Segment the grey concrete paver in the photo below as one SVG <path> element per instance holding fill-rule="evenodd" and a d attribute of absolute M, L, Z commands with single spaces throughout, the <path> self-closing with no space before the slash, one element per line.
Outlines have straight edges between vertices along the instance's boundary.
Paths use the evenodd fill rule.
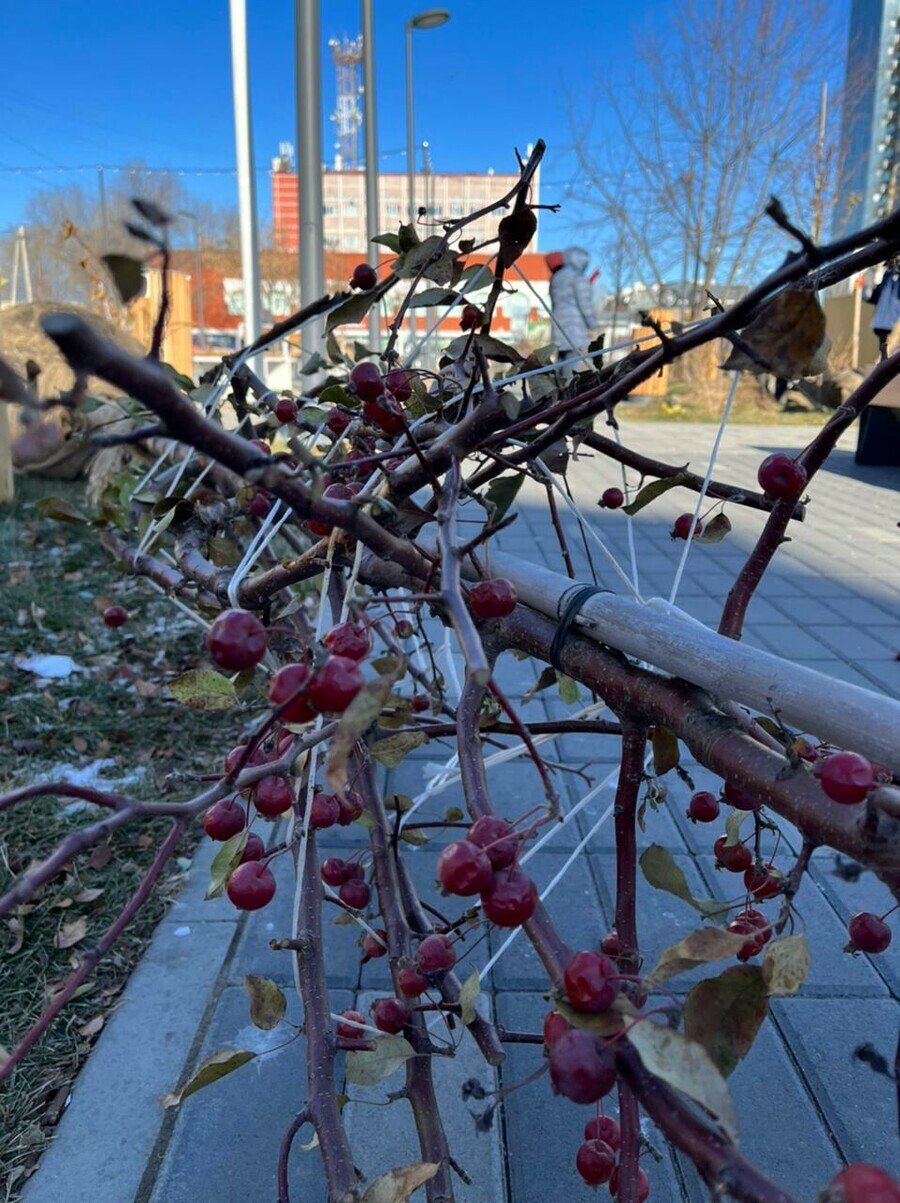
<path fill-rule="evenodd" d="M 121 1203 L 135 1198 L 165 1119 L 159 1100 L 177 1084 L 212 999 L 216 997 L 221 966 L 227 957 L 237 922 L 187 923 L 167 920 L 161 923 L 145 956 L 129 980 L 121 1002 L 109 1020 L 95 1048 L 74 1084 L 71 1101 L 35 1176 L 27 1184 L 23 1197 L 26 1203 Z"/>
<path fill-rule="evenodd" d="M 294 1030 L 300 1018 L 299 1000 L 289 997 L 286 1021 L 267 1033 L 250 1025 L 247 993 L 242 988 L 228 987 L 217 998 L 214 1012 L 195 1059 L 195 1065 L 220 1048 L 245 1049 L 258 1054 L 256 1058 L 184 1102 L 176 1111 L 167 1142 L 147 1168 L 153 1184 L 148 1203 L 191 1203 L 274 1198 L 275 1167 L 283 1131 L 306 1101 L 303 1065 L 305 1042 Z M 324 1179 L 320 1159 L 314 1151 L 305 1153 L 295 1147 L 290 1163 L 289 1181 L 295 1197 L 317 1199 L 324 1195 Z M 340 1010 L 352 1005 L 352 995 L 335 991 L 334 1004 Z M 311 1129 L 303 1129 L 297 1143 L 311 1139 Z"/>
<path fill-rule="evenodd" d="M 26 1190 L 26 1203 L 181 1203 L 186 1200 L 272 1198 L 277 1144 L 289 1116 L 303 1101 L 302 1039 L 257 1060 L 166 1117 L 157 1102 L 207 1050 L 233 1042 L 269 1039 L 248 1026 L 244 973 L 262 973 L 291 986 L 290 955 L 269 950 L 268 939 L 288 932 L 292 890 L 287 856 L 275 863 L 280 889 L 271 908 L 242 920 L 225 901 L 203 902 L 213 846 L 200 846 L 186 889 L 174 904 L 77 1082 L 54 1143 Z M 797 899 L 800 924 L 810 937 L 814 965 L 800 997 L 774 1002 L 775 1025 L 767 1026 L 731 1081 L 743 1118 L 743 1149 L 802 1198 L 811 1198 L 844 1156 L 871 1159 L 898 1170 L 893 1085 L 851 1058 L 854 1045 L 867 1038 L 890 1059 L 897 1036 L 897 959 L 851 957 L 843 953 L 846 919 L 857 909 L 887 910 L 888 892 L 868 873 L 856 884 L 832 875 L 833 859 L 819 851 Z M 858 468 L 851 461 L 852 438 L 843 437 L 836 465 L 813 483 L 806 522 L 791 527 L 792 542 L 778 553 L 748 611 L 748 643 L 780 652 L 831 676 L 900 696 L 900 568 L 896 471 Z M 448 1107 L 460 1163 L 480 1176 L 470 1198 L 529 1203 L 592 1197 L 573 1170 L 586 1110 L 552 1098 L 543 1077 L 510 1093 L 492 1135 L 475 1137 L 468 1106 Z M 548 898 L 548 909 L 572 947 L 594 947 L 612 922 L 614 863 L 609 818 Z M 690 788 L 670 775 L 668 802 L 647 816 L 639 847 L 658 842 L 672 851 L 696 894 L 740 900 L 741 879 L 715 872 L 709 850 L 722 825 L 694 826 L 683 817 Z M 689 613 L 715 626 L 727 588 L 765 521 L 761 513 L 736 510 L 732 535 L 720 546 L 693 546 L 678 600 Z M 500 1021 L 517 1030 L 538 1030 L 546 1009 L 547 978 L 526 938 L 518 935 L 488 980 Z M 673 517 L 692 506 L 696 495 L 675 490 L 638 516 L 633 524 L 643 594 L 668 596 L 681 546 L 668 537 Z M 403 1107 L 367 1108 L 352 1105 L 346 1116 L 368 1175 L 415 1156 Z M 802 448 L 811 432 L 797 428 L 731 428 L 723 441 L 718 476 L 755 487 L 757 463 L 771 450 Z M 326 957 L 336 1008 L 351 1004 L 352 990 L 381 991 L 388 986 L 387 966 L 378 959 L 359 969 L 356 928 L 326 924 Z M 623 419 L 624 438 L 648 453 L 701 470 L 715 431 L 709 426 L 635 424 Z M 687 905 L 639 880 L 639 915 L 646 964 L 701 920 Z M 562 570 L 556 537 L 543 525 L 543 491 L 529 481 L 519 494 L 520 517 L 500 543 L 519 557 Z M 578 504 L 625 568 L 629 558 L 626 517 L 596 509 L 598 460 L 580 456 L 568 478 Z M 663 1160 L 645 1159 L 656 1203 L 701 1203 L 707 1194 L 651 1125 L 646 1133 Z M 543 889 L 613 798 L 609 788 L 528 864 Z M 512 818 L 542 799 L 534 767 L 523 758 L 491 772 L 493 800 Z M 587 769 L 595 781 L 614 766 L 613 739 L 568 735 L 544 746 L 546 757 Z M 387 790 L 415 794 L 455 749 L 453 738 L 421 748 L 387 776 Z M 317 1154 L 296 1152 L 290 1165 L 298 1198 L 320 1198 L 323 1191 Z M 498 679 L 515 704 L 537 675 L 535 665 L 504 655 Z M 504 1087 L 516 1084 L 542 1063 L 539 1047 L 513 1044 L 501 1074 Z M 415 882 L 430 889 L 444 833 L 406 859 Z M 505 931 L 466 940 L 460 970 L 464 975 L 502 947 Z M 359 828 L 334 829 L 321 835 L 322 851 L 344 856 L 364 840 Z M 524 708 L 525 718 L 568 716 L 573 710 L 549 689 Z M 446 1103 L 459 1091 L 459 1075 L 480 1072 L 475 1059 L 438 1065 Z M 423 805 L 422 818 L 439 818 L 462 801 L 458 784 Z M 580 578 L 588 579 L 588 562 L 570 514 L 563 518 Z M 558 777 L 564 810 L 584 795 L 586 784 L 572 774 Z M 717 780 L 683 756 L 698 788 L 717 788 Z M 776 860 L 788 868 L 797 834 L 787 829 Z M 594 558 L 603 584 L 622 587 L 598 550 Z M 462 899 L 440 901 L 453 917 L 465 910 Z M 505 1141 L 505 1184 L 500 1182 L 498 1139 Z M 677 997 L 692 981 L 687 975 L 671 982 Z M 288 1018 L 299 1018 L 290 988 Z"/>
<path fill-rule="evenodd" d="M 488 1067 L 471 1037 L 466 1033 L 461 1038 L 454 1057 L 434 1057 L 431 1063 L 436 1097 L 443 1102 L 444 1128 L 450 1154 L 472 1181 L 469 1185 L 454 1176 L 454 1191 L 459 1203 L 503 1203 L 505 1195 L 505 1168 L 500 1124 L 495 1124 L 489 1132 L 478 1133 L 472 1111 L 480 1109 L 477 1103 L 464 1104 L 462 1084 L 475 1078 L 485 1091 L 494 1091 L 499 1084 L 497 1074 Z M 356 1158 L 370 1180 L 392 1168 L 421 1161 L 411 1109 L 403 1099 L 384 1107 L 385 1092 L 399 1089 L 405 1079 L 401 1069 L 374 1086 L 364 1087 L 345 1084 L 344 1092 L 350 1099 L 345 1111 L 347 1133 Z M 364 993 L 357 996 L 355 1006 L 366 1015 L 376 995 Z"/>
<path fill-rule="evenodd" d="M 841 1154 L 802 1077 L 797 1071 L 777 1031 L 768 1022 L 761 1030 L 748 1055 L 735 1069 L 728 1082 L 740 1122 L 741 1152 L 772 1179 L 801 1200 L 812 1199 L 842 1166 Z M 709 1196 L 688 1158 L 675 1153 L 692 1201 L 706 1201 Z"/>
<path fill-rule="evenodd" d="M 867 1066 L 853 1057 L 853 1049 L 865 1042 L 871 1043 L 890 1062 L 897 1044 L 898 1012 L 896 1000 L 871 998 L 853 999 L 815 999 L 796 998 L 775 1001 L 772 1011 L 820 1109 L 829 1124 L 847 1161 L 867 1161 L 882 1165 L 895 1174 L 900 1173 L 900 1141 L 897 1134 L 896 1089 L 890 1079 L 874 1074 Z"/>

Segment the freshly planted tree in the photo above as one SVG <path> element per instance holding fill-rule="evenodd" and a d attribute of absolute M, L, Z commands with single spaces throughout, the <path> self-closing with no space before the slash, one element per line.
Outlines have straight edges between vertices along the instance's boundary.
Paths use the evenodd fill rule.
<path fill-rule="evenodd" d="M 749 1048 L 773 997 L 799 989 L 809 964 L 805 937 L 792 931 L 795 898 L 815 847 L 828 846 L 868 867 L 900 898 L 900 705 L 741 644 L 748 604 L 839 436 L 900 370 L 900 354 L 884 360 L 794 459 L 775 455 L 760 466 L 760 492 L 654 460 L 591 429 L 664 364 L 720 337 L 747 351 L 742 332 L 751 326 L 755 359 L 774 353 L 761 334 L 783 298 L 846 278 L 900 251 L 900 214 L 834 243 L 817 246 L 772 203 L 768 217 L 798 242 L 798 252 L 737 303 L 611 366 L 598 351 L 589 370 L 557 379 L 550 348 L 524 359 L 490 330 L 506 274 L 534 232 L 528 190 L 545 148 L 539 141 L 514 190 L 488 208 L 502 214 L 491 289 L 482 307 L 468 302 L 467 217 L 422 240 L 413 226 L 380 236 L 396 257 L 381 281 L 354 272 L 354 291 L 320 299 L 223 363 L 200 397 L 183 381 L 102 341 L 76 317 L 58 313 L 43 324 L 76 371 L 104 377 L 145 408 L 155 435 L 171 440 L 168 458 L 148 480 L 127 465 L 104 502 L 101 537 L 117 569 L 145 576 L 210 621 L 205 650 L 216 669 L 194 669 L 171 684 L 183 703 L 222 712 L 224 770 L 196 796 L 150 803 L 61 782 L 28 784 L 0 798 L 2 811 L 44 794 L 85 798 L 103 811 L 47 860 L 21 875 L 0 902 L 5 916 L 112 829 L 165 815 L 173 822 L 141 887 L 0 1068 L 8 1078 L 146 899 L 186 827 L 199 819 L 220 844 L 209 889 L 245 911 L 266 907 L 276 893 L 275 861 L 290 858 L 298 881 L 291 935 L 274 944 L 295 961 L 308 1052 L 306 1106 L 286 1122 L 277 1175 L 279 1201 L 288 1203 L 292 1142 L 306 1124 L 315 1128 L 331 1203 L 405 1198 L 422 1184 L 431 1203 L 454 1199 L 453 1168 L 430 1062 L 472 1038 L 490 1067 L 500 1065 L 510 1039 L 543 1045 L 548 1092 L 587 1106 L 617 1096 L 619 1118 L 587 1113 L 572 1138 L 572 1170 L 622 1203 L 640 1203 L 651 1187 L 641 1160 L 641 1110 L 693 1164 L 714 1198 L 789 1203 L 792 1197 L 741 1154 L 725 1077 Z M 602 508 L 632 515 L 675 486 L 695 493 L 697 506 L 675 522 L 673 557 L 727 536 L 732 516 L 745 507 L 765 513 L 765 527 L 727 595 L 717 633 L 632 597 L 588 587 L 499 551 L 497 536 L 514 521 L 516 492 L 527 476 L 547 492 L 547 521 L 570 560 L 554 492 L 576 443 L 640 475 L 640 487 L 597 489 Z M 532 850 L 573 817 L 562 805 L 536 737 L 572 733 L 622 741 L 615 804 L 615 931 L 598 928 L 593 948 L 568 947 L 527 870 Z M 718 792 L 692 790 L 689 814 L 703 832 L 737 899 L 725 904 L 693 900 L 672 856 L 652 843 L 638 854 L 637 816 L 644 786 L 660 802 L 659 777 L 680 771 L 680 745 L 724 783 Z M 511 1034 L 478 1011 L 479 978 L 456 976 L 466 934 L 523 928 L 546 972 L 550 1008 L 540 1032 Z M 337 1057 L 350 1084 L 401 1070 L 421 1146 L 421 1162 L 361 1186 L 336 1092 Z M 410 798 L 383 796 L 379 772 L 430 741 L 455 736 L 465 808 L 425 823 Z M 290 407 L 275 403 L 245 361 L 252 352 L 326 314 L 326 381 Z M 537 688 L 579 682 L 604 699 L 612 718 L 591 709 L 554 722 L 526 722 L 496 680 L 496 658 L 505 649 L 547 663 Z M 366 1015 L 330 1003 L 322 948 L 324 908 L 359 927 L 360 958 L 384 965 L 389 988 Z M 646 964 L 636 903 L 637 873 L 702 910 L 705 922 Z M 396 341 L 417 284 L 433 285 L 415 297 L 461 326 L 435 374 L 397 363 Z M 532 760 L 544 797 L 499 816 L 485 770 L 485 744 L 513 736 Z M 349 356 L 337 337 L 391 289 L 402 297 L 385 354 Z M 899 1188 L 884 1171 L 857 1165 L 820 1186 L 835 1203 L 897 1203 Z M 446 826 L 433 893 L 415 887 L 405 852 Z M 878 954 L 888 948 L 893 918 L 856 914 L 848 930 L 849 949 Z M 436 665 L 437 618 L 465 665 L 458 694 Z M 666 982 L 690 968 L 727 964 L 674 1005 Z M 725 989 L 747 1002 L 746 1017 L 724 1036 L 714 1000 Z M 275 984 L 248 978 L 254 1022 L 269 1023 L 264 1000 L 285 1002 Z M 803 330 L 777 353 L 802 376 L 813 354 Z M 792 827 L 799 853 L 787 873 L 772 863 L 780 826 Z M 344 825 L 357 837 L 339 856 L 320 853 L 321 833 Z M 234 389 L 244 418 L 236 431 L 218 421 L 217 406 Z M 243 1064 L 252 1054 L 217 1055 L 214 1074 L 197 1071 L 194 1088 Z M 165 226 L 148 217 L 145 238 L 164 247 Z M 264 839 L 266 821 L 285 816 L 276 844 Z M 4 392 L 38 404 L 4 372 Z M 282 427 L 288 449 L 270 442 Z M 145 425 L 123 441 L 148 438 Z"/>

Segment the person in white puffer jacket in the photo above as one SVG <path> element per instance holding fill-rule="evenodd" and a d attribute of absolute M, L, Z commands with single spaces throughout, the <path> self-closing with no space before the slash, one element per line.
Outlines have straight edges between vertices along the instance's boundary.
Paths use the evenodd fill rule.
<path fill-rule="evenodd" d="M 589 259 L 588 251 L 578 247 L 570 247 L 563 253 L 563 266 L 556 270 L 550 280 L 550 295 L 552 314 L 552 340 L 559 347 L 561 359 L 586 349 L 590 341 L 590 332 L 597 327 L 599 320 L 593 305 L 591 282 L 585 274 Z"/>

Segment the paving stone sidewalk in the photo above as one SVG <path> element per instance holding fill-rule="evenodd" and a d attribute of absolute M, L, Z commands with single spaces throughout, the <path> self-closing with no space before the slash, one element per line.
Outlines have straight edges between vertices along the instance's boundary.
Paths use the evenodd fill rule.
<path fill-rule="evenodd" d="M 74 1088 L 57 1136 L 25 1192 L 25 1203 L 275 1203 L 275 1161 L 282 1130 L 304 1101 L 304 1048 L 285 1025 L 267 1034 L 250 1026 L 243 975 L 257 972 L 291 987 L 290 959 L 267 948 L 270 937 L 287 935 L 291 898 L 284 857 L 276 862 L 281 876 L 274 905 L 254 915 L 237 917 L 227 901 L 202 902 L 212 847 L 201 846 L 187 886 L 166 917 Z M 731 1079 L 746 1154 L 801 1200 L 810 1200 L 845 1160 L 872 1160 L 900 1172 L 895 1089 L 852 1057 L 853 1047 L 867 1040 L 890 1060 L 897 1041 L 900 961 L 894 950 L 876 959 L 842 953 L 850 913 L 890 906 L 887 890 L 868 872 L 852 883 L 835 874 L 834 855 L 819 851 L 797 897 L 797 911 L 812 948 L 812 972 L 798 996 L 774 1002 L 771 1020 Z M 746 641 L 843 680 L 899 697 L 900 470 L 856 467 L 851 433 L 814 484 L 807 522 L 796 526 L 750 607 Z M 459 1086 L 468 1077 L 494 1084 L 468 1037 L 456 1062 L 440 1063 L 439 1090 L 448 1105 L 450 1149 L 475 1184 L 460 1188 L 459 1200 L 530 1203 L 594 1197 L 573 1170 L 585 1109 L 550 1099 L 545 1076 L 508 1095 L 493 1131 L 479 1135 Z M 547 905 L 572 947 L 593 947 L 610 924 L 614 886 L 612 822 L 600 822 L 613 796 L 607 787 L 528 864 L 541 890 L 558 879 Z M 648 812 L 641 845 L 657 842 L 672 851 L 695 894 L 725 899 L 734 885 L 713 868 L 710 831 L 685 821 L 688 787 L 674 780 L 665 806 Z M 734 532 L 722 545 L 693 547 L 677 602 L 697 619 L 715 625 L 729 583 L 762 525 L 763 515 L 733 511 Z M 546 1011 L 545 980 L 527 941 L 518 935 L 483 982 L 487 1006 L 510 1029 L 537 1030 Z M 351 1089 L 347 1120 L 362 1170 L 369 1176 L 418 1157 L 406 1107 L 367 1107 L 382 1092 Z M 639 515 L 633 525 L 642 593 L 668 596 L 680 547 L 668 538 L 672 519 L 695 497 L 676 490 Z M 755 487 L 756 468 L 765 454 L 802 447 L 808 429 L 734 426 L 726 432 L 716 476 Z M 386 967 L 375 961 L 360 970 L 353 929 L 331 926 L 326 934 L 326 960 L 336 1008 L 360 1005 L 388 983 Z M 618 481 L 613 464 L 584 456 L 570 473 L 575 499 L 623 565 L 630 561 L 626 519 L 595 508 L 600 492 Z M 701 469 L 715 432 L 711 426 L 626 424 L 624 437 L 652 456 Z M 654 1156 L 646 1159 L 654 1203 L 700 1203 L 708 1197 L 691 1166 L 648 1124 Z M 561 571 L 558 547 L 543 518 L 542 491 L 526 487 L 519 496 L 520 519 L 503 535 L 503 549 Z M 255 1050 L 256 1061 L 174 1110 L 163 1111 L 158 1100 L 211 1051 L 226 1046 Z M 688 907 L 640 881 L 638 904 L 647 963 L 694 925 Z M 545 747 L 548 759 L 614 785 L 615 741 L 568 735 Z M 542 796 L 532 765 L 518 759 L 489 770 L 498 811 L 516 816 Z M 419 750 L 388 775 L 389 790 L 417 795 L 445 755 L 433 746 Z M 317 1153 L 294 1151 L 291 1197 L 304 1202 L 325 1198 Z M 513 1044 L 498 1079 L 506 1087 L 526 1079 L 541 1063 L 539 1047 Z M 534 665 L 503 656 L 497 679 L 517 699 L 537 677 Z M 439 836 L 427 848 L 409 850 L 410 871 L 423 886 L 433 881 Z M 547 690 L 524 706 L 525 718 L 561 717 L 571 710 Z M 502 943 L 496 931 L 468 949 L 460 973 L 483 966 Z M 573 516 L 562 516 L 579 580 L 590 577 Z M 560 771 L 557 781 L 567 809 L 586 793 L 583 777 Z M 422 809 L 435 818 L 461 800 L 458 784 L 443 791 Z M 787 829 L 774 860 L 788 866 L 797 835 Z M 718 788 L 713 776 L 687 761 L 698 788 Z M 355 834 L 342 831 L 322 846 L 345 847 Z M 702 975 L 697 973 L 671 983 L 680 994 Z M 597 558 L 602 581 L 611 574 Z M 287 1019 L 300 1018 L 292 1000 Z"/>

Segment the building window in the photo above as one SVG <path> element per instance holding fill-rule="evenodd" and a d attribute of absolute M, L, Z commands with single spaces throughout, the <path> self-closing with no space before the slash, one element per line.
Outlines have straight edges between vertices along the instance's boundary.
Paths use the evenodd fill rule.
<path fill-rule="evenodd" d="M 347 249 L 359 249 L 361 244 L 361 240 L 359 236 L 355 234 L 348 234 L 344 236 L 344 244 Z"/>
<path fill-rule="evenodd" d="M 337 213 L 336 206 L 332 203 L 327 203 L 323 205 L 323 212 L 324 216 L 333 216 Z"/>
<path fill-rule="evenodd" d="M 344 201 L 343 211 L 346 216 L 354 216 L 358 215 L 358 205 L 355 199 Z"/>
<path fill-rule="evenodd" d="M 450 216 L 453 218 L 458 218 L 464 216 L 464 209 L 462 204 L 456 203 L 452 203 L 450 206 Z"/>
<path fill-rule="evenodd" d="M 385 212 L 388 217 L 400 217 L 400 206 L 398 202 L 388 202 L 385 207 Z"/>

